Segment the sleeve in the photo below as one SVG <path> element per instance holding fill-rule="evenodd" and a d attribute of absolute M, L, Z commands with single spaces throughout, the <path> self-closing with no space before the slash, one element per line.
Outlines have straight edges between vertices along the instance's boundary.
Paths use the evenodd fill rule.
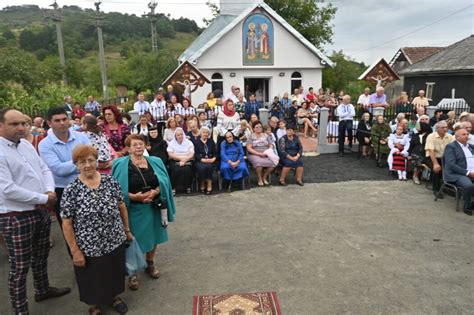
<path fill-rule="evenodd" d="M 194 155 L 195 150 L 194 145 L 191 141 L 189 142 L 191 142 L 189 147 L 188 149 L 189 153 L 192 153 Z"/>
<path fill-rule="evenodd" d="M 140 108 L 139 104 L 137 103 L 139 102 L 134 103 L 134 107 L 133 105 L 134 111 L 137 111 L 138 112 Z"/>
<path fill-rule="evenodd" d="M 124 124 L 122 124 L 122 146 L 124 143 L 126 138 L 131 134 L 130 130 L 128 126 Z"/>
<path fill-rule="evenodd" d="M 244 160 L 244 153 L 242 145 L 240 142 L 237 142 L 239 154 L 238 155 L 238 160 L 241 162 L 245 161 Z"/>
<path fill-rule="evenodd" d="M 390 135 L 390 137 L 388 139 L 388 146 L 391 150 L 392 148 L 393 150 L 394 146 L 393 140 L 394 140 L 392 135 Z"/>
<path fill-rule="evenodd" d="M 369 100 L 369 105 L 375 104 L 375 97 L 372 95 L 370 95 Z"/>
<path fill-rule="evenodd" d="M 218 113 L 217 118 L 217 122 L 216 127 L 219 135 L 223 136 L 222 132 L 224 119 L 223 120 L 223 115 L 220 113 Z"/>
<path fill-rule="evenodd" d="M 13 200 L 17 202 L 20 202 L 33 205 L 42 204 L 46 204 L 48 200 L 48 196 L 46 194 L 36 193 L 15 184 L 7 162 L 6 157 L 2 155 L 0 158 L 0 191 L 3 191 L 3 196 L 7 199 Z"/>
<path fill-rule="evenodd" d="M 362 102 L 362 96 L 361 94 L 358 98 L 357 104 L 362 104 L 360 105 L 364 104 Z"/>
<path fill-rule="evenodd" d="M 233 116 L 235 127 L 232 132 L 234 134 L 237 138 L 240 132 L 240 115 L 237 113 Z"/>
<path fill-rule="evenodd" d="M 456 157 L 453 145 L 447 145 L 445 149 L 444 156 L 444 161 L 446 170 L 451 172 L 452 173 L 460 175 L 464 175 L 468 174 L 468 170 L 462 168 L 457 164 Z"/>
<path fill-rule="evenodd" d="M 354 106 L 352 104 L 350 107 L 350 111 L 351 117 L 354 117 L 356 115 Z"/>
<path fill-rule="evenodd" d="M 46 164 L 40 157 L 39 159 L 43 177 L 42 178 L 45 184 L 48 193 L 49 191 L 54 193 L 55 189 L 55 184 L 53 175 L 51 171 Z"/>
<path fill-rule="evenodd" d="M 121 187 L 117 180 L 112 176 L 111 176 L 106 177 L 110 180 L 112 189 L 113 189 L 114 197 L 115 195 L 119 204 L 125 201 L 124 198 Z"/>
<path fill-rule="evenodd" d="M 220 149 L 221 155 L 221 161 L 227 162 L 229 159 L 229 158 L 226 151 L 226 140 L 225 140 L 221 142 L 221 151 Z"/>
<path fill-rule="evenodd" d="M 74 189 L 72 185 L 69 185 L 64 189 L 63 194 L 60 203 L 60 214 L 61 218 L 66 219 L 72 219 L 75 217 L 75 213 L 76 205 L 74 197 L 76 194 L 74 193 Z"/>
<path fill-rule="evenodd" d="M 434 146 L 433 137 L 434 133 L 430 133 L 432 134 L 428 135 L 427 140 L 426 138 L 425 150 L 429 150 L 434 151 Z"/>
<path fill-rule="evenodd" d="M 281 137 L 279 140 L 278 144 L 279 146 L 279 150 L 280 154 L 283 159 L 286 159 L 288 155 L 286 151 L 286 142 L 285 137 Z"/>
<path fill-rule="evenodd" d="M 298 138 L 298 146 L 299 148 L 298 153 L 300 154 L 300 158 L 302 158 L 303 154 L 303 147 L 300 139 L 298 136 L 297 140 Z"/>
<path fill-rule="evenodd" d="M 40 155 L 43 160 L 49 168 L 51 170 L 55 170 L 56 175 L 63 177 L 73 174 L 77 174 L 78 172 L 76 167 L 71 160 L 65 162 L 61 162 L 57 155 L 56 155 L 54 151 L 48 144 L 49 143 L 44 141 L 46 140 L 40 142 L 39 149 Z"/>

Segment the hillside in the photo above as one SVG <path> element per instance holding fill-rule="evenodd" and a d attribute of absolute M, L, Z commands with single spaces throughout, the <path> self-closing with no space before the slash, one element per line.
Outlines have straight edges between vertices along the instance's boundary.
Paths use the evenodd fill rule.
<path fill-rule="evenodd" d="M 67 66 L 65 70 L 69 86 L 62 86 L 62 69 L 59 63 L 56 29 L 52 20 L 48 17 L 52 16 L 53 10 L 40 8 L 35 5 L 7 7 L 0 11 L 0 107 L 17 103 L 20 95 L 26 94 L 26 98 L 42 93 L 44 89 L 51 90 L 52 85 L 65 92 L 69 89 L 80 94 L 88 94 L 101 95 L 102 87 L 98 57 L 97 33 L 95 23 L 95 11 L 88 9 L 84 10 L 76 6 L 66 6 L 61 9 L 63 20 L 61 25 Z M 174 19 L 161 14 L 157 16 L 158 52 L 152 54 L 150 23 L 147 18 L 113 12 L 104 15 L 103 32 L 110 93 L 113 98 L 116 84 L 126 84 L 131 91 L 154 91 L 177 65 L 177 58 L 196 37 L 201 30 L 195 22 L 186 18 Z"/>

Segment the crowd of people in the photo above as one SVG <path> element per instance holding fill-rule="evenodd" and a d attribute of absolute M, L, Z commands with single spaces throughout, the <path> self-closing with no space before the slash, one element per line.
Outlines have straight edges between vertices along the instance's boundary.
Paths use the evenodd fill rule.
<path fill-rule="evenodd" d="M 81 301 L 89 305 L 89 314 L 101 314 L 103 305 L 111 305 L 118 313 L 125 314 L 129 308 L 119 295 L 125 290 L 125 253 L 127 244 L 134 239 L 144 254 L 147 263 L 146 272 L 153 279 L 160 278 L 160 273 L 154 262 L 157 246 L 168 240 L 167 226 L 175 217 L 174 195 L 182 192 L 191 193 L 193 182 L 197 183 L 199 193 L 212 195 L 215 173 L 230 186 L 249 176 L 250 166 L 255 169 L 258 187 L 270 186 L 272 173 L 279 172 L 279 185 L 286 186 L 289 173 L 294 168 L 296 185 L 303 186 L 303 147 L 300 137 L 317 137 L 321 107 L 329 108 L 330 120 L 338 121 L 339 154 L 343 157 L 346 140 L 351 148 L 354 134 L 364 157 L 386 158 L 390 169 L 398 174 L 398 179 L 405 182 L 411 175 L 416 185 L 426 168 L 430 170 L 434 193 L 439 194 L 443 170 L 446 179 L 464 188 L 464 212 L 472 216 L 471 195 L 474 190 L 474 137 L 472 133 L 473 114 L 463 113 L 458 119 L 455 114 L 436 111 L 433 119 L 426 115 L 428 103 L 423 91 L 411 102 L 404 91 L 392 106 L 397 114 L 395 121 L 389 121 L 374 108 L 389 108 L 382 86 L 371 94 L 368 87 L 358 99 L 356 111 L 349 95 L 324 90 L 303 92 L 303 88 L 295 89 L 293 94 L 284 93 L 271 104 L 268 125 L 261 122 L 259 117 L 262 106 L 254 94 L 248 95 L 249 102 L 235 85 L 226 97 L 210 92 L 205 103 L 193 107 L 190 99 L 179 95 L 169 86 L 166 90 L 160 89 L 151 103 L 146 102 L 144 94 L 139 94 L 133 109 L 140 115 L 138 121 L 133 122 L 130 116 L 115 106 L 99 104 L 91 95 L 83 106 L 66 95 L 63 106 L 49 109 L 46 117 L 38 116 L 31 118 L 14 109 L 4 109 L 0 113 L 0 230 L 8 249 L 10 268 L 8 283 L 12 308 L 16 314 L 29 314 L 26 293 L 26 278 L 30 265 L 33 273 L 36 302 L 68 294 L 71 289 L 50 287 L 47 272 L 47 260 L 50 247 L 51 212 L 62 229 L 73 265 Z M 128 274 L 128 286 L 132 291 L 139 288 L 138 274 Z"/>

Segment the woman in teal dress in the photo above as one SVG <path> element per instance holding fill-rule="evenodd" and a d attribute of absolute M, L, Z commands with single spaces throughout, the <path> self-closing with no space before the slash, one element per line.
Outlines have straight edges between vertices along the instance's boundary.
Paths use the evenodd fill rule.
<path fill-rule="evenodd" d="M 127 137 L 125 144 L 131 155 L 114 160 L 112 168 L 112 174 L 119 181 L 128 211 L 130 229 L 142 251 L 146 254 L 147 267 L 146 272 L 154 279 L 159 278 L 160 272 L 154 266 L 154 258 L 157 245 L 164 243 L 168 240 L 167 226 L 169 222 L 173 222 L 175 215 L 175 206 L 170 181 L 165 167 L 160 158 L 151 156 L 145 158 L 144 153 L 146 145 L 144 137 L 140 135 L 134 134 Z M 137 290 L 139 285 L 137 275 L 130 275 L 128 286 L 131 290 Z M 164 205 L 159 208 L 159 204 Z"/>

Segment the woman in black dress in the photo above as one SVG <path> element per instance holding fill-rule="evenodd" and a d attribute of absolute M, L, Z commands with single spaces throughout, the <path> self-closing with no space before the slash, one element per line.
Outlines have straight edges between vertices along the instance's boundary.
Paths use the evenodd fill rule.
<path fill-rule="evenodd" d="M 359 143 L 359 144 L 362 148 L 362 154 L 364 158 L 368 158 L 370 157 L 371 145 L 371 130 L 372 124 L 370 120 L 370 114 L 367 112 L 362 114 L 361 119 L 359 122 L 357 129 L 356 137 Z"/>
<path fill-rule="evenodd" d="M 206 193 L 206 195 L 210 195 L 212 191 L 212 179 L 213 171 L 215 166 L 217 150 L 216 152 L 216 146 L 213 140 L 209 138 L 210 136 L 210 129 L 204 125 L 200 130 L 200 137 L 194 142 L 195 148 L 195 164 L 198 177 L 200 185 L 200 189 L 202 193 Z"/>
<path fill-rule="evenodd" d="M 149 155 L 153 156 L 158 157 L 162 160 L 165 165 L 166 166 L 167 166 L 169 157 L 168 158 L 167 147 L 167 143 L 158 132 L 158 128 L 155 126 L 148 130 L 148 146 L 147 148 Z"/>

